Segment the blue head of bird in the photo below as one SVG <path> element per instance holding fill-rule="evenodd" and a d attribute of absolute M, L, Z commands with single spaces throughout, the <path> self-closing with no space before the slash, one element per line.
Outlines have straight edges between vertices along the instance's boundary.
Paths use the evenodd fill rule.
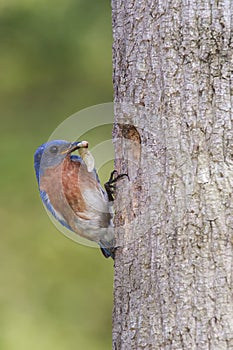
<path fill-rule="evenodd" d="M 37 180 L 39 184 L 40 178 L 43 173 L 44 169 L 53 168 L 59 165 L 69 155 L 76 150 L 80 148 L 87 147 L 88 143 L 84 141 L 80 142 L 73 142 L 73 143 L 63 140 L 54 140 L 43 144 L 38 147 L 34 155 L 34 164 Z"/>

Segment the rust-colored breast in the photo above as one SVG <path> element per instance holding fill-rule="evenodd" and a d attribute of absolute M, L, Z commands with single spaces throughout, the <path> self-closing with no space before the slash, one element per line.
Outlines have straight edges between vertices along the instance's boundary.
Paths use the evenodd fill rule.
<path fill-rule="evenodd" d="M 80 181 L 83 166 L 78 162 L 72 162 L 68 156 L 63 162 L 56 167 L 46 169 L 43 175 L 40 180 L 40 189 L 46 192 L 52 205 L 56 211 L 58 211 L 70 225 L 74 221 L 75 214 L 84 219 L 88 220 L 90 219 L 87 214 L 87 209 L 84 198 L 83 199 L 81 185 L 82 187 L 82 181 Z"/>
<path fill-rule="evenodd" d="M 72 161 L 68 157 L 63 161 L 62 174 L 62 180 L 63 190 L 68 203 L 75 213 L 79 213 L 79 216 L 85 219 L 90 219 L 85 213 L 87 209 L 86 207 L 85 200 L 82 195 L 82 182 L 81 178 L 82 174 L 82 167 L 81 163 Z"/>

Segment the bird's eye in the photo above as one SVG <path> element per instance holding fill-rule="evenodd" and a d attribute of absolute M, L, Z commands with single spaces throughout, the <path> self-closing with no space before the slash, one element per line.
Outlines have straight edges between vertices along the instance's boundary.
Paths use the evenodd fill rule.
<path fill-rule="evenodd" d="M 57 154 L 58 150 L 58 147 L 56 146 L 51 146 L 49 150 L 51 152 L 49 153 L 56 154 Z"/>

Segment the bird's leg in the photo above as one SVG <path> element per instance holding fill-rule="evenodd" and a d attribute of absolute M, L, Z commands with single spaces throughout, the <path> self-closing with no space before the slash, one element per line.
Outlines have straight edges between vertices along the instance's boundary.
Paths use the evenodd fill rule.
<path fill-rule="evenodd" d="M 126 176 L 129 180 L 129 178 L 128 174 L 123 173 L 118 175 L 118 172 L 115 170 L 111 172 L 109 180 L 104 185 L 106 191 L 108 196 L 109 201 L 114 201 L 114 197 L 116 188 L 116 185 L 117 181 L 121 179 Z"/>

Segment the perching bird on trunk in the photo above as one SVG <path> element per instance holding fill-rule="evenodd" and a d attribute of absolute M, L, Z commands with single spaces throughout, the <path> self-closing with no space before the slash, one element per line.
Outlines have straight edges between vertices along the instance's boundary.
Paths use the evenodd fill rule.
<path fill-rule="evenodd" d="M 46 207 L 59 222 L 64 226 L 82 237 L 98 243 L 105 257 L 110 257 L 114 258 L 115 245 L 113 224 L 112 222 L 113 216 L 112 203 L 113 199 L 112 192 L 116 181 L 126 175 L 124 173 L 115 177 L 116 171 L 112 172 L 110 179 L 105 186 L 106 191 L 102 188 L 96 171 L 94 167 L 94 160 L 88 149 L 88 142 L 84 141 L 71 143 L 63 140 L 54 140 L 41 145 L 36 151 L 34 157 L 34 165 L 41 198 Z M 75 150 L 79 150 L 81 156 L 71 155 Z"/>

